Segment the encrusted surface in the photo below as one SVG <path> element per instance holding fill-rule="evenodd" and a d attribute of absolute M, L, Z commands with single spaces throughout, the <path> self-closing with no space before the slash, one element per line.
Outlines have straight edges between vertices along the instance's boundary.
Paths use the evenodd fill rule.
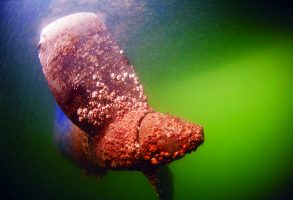
<path fill-rule="evenodd" d="M 166 164 L 174 160 L 178 159 L 182 157 L 186 154 L 197 148 L 204 141 L 203 129 L 201 126 L 188 122 L 177 117 L 161 114 L 163 113 L 150 113 L 144 117 L 140 125 L 139 137 L 140 149 L 140 153 L 145 161 L 149 162 L 153 165 Z"/>
<path fill-rule="evenodd" d="M 81 166 L 87 169 L 99 168 L 108 169 L 134 169 L 141 170 L 148 174 L 147 170 L 173 161 L 196 149 L 204 141 L 203 130 L 201 126 L 185 121 L 179 118 L 154 112 L 147 104 L 147 99 L 132 66 L 130 64 L 120 48 L 99 18 L 93 13 L 78 13 L 60 19 L 47 26 L 42 32 L 39 47 L 39 54 L 44 73 L 53 94 L 62 109 L 71 121 L 65 117 L 59 127 L 63 124 L 71 128 L 60 132 L 59 142 L 66 153 Z"/>
<path fill-rule="evenodd" d="M 141 111 L 133 111 L 128 113 L 121 119 L 119 119 L 113 123 L 112 123 L 104 130 L 102 134 L 97 134 L 93 139 L 94 148 L 95 154 L 97 158 L 100 165 L 105 167 L 123 169 L 138 169 L 140 164 L 140 154 L 139 152 L 140 146 L 138 142 L 139 132 L 139 125 L 141 121 L 150 110 L 143 110 Z"/>
<path fill-rule="evenodd" d="M 133 69 L 128 60 L 123 54 L 123 52 L 107 30 L 102 22 L 96 15 L 89 13 L 79 13 L 62 18 L 46 27 L 42 32 L 39 47 L 39 54 L 45 76 L 56 99 L 64 111 L 74 123 L 87 132 L 97 132 L 97 128 L 103 125 L 113 121 L 117 118 L 122 118 L 124 114 L 132 110 L 139 110 L 148 109 L 147 98 L 144 94 L 142 85 L 139 84 L 138 79 Z"/>

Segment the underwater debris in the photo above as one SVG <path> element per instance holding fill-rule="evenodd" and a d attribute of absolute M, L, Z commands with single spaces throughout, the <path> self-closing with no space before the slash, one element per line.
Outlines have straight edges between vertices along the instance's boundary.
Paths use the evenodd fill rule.
<path fill-rule="evenodd" d="M 70 125 L 66 133 L 57 135 L 58 142 L 65 148 L 68 155 L 80 166 L 89 171 L 105 171 L 109 169 L 118 170 L 140 170 L 147 176 L 159 195 L 163 199 L 166 194 L 159 189 L 159 179 L 155 171 L 158 167 L 162 166 L 182 157 L 187 153 L 195 150 L 204 140 L 203 127 L 176 117 L 156 112 L 148 105 L 146 96 L 133 68 L 114 39 L 98 16 L 92 13 L 78 13 L 61 18 L 45 27 L 42 32 L 39 47 L 39 56 L 47 82 L 56 100 L 64 112 L 72 122 L 72 124 L 68 119 L 66 123 Z"/>

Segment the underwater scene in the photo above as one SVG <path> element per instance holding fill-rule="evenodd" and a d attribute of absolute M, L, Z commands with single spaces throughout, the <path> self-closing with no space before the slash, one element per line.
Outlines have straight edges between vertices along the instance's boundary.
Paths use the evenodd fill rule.
<path fill-rule="evenodd" d="M 0 1 L 0 146 L 1 150 L 0 175 L 2 181 L 0 199 L 143 199 L 224 200 L 293 200 L 293 16 L 291 3 L 285 1 L 171 0 L 49 0 L 43 1 L 31 0 L 15 1 Z M 87 37 L 80 39 L 82 45 L 72 48 L 63 43 L 59 46 L 56 34 L 64 34 L 71 30 Z M 93 147 L 99 167 L 88 164 L 92 157 L 79 151 L 86 151 L 78 146 L 85 139 L 75 140 L 85 136 L 90 153 Z M 135 146 L 136 156 L 115 160 L 115 152 Z M 78 52 L 89 52 L 88 47 L 97 54 L 94 70 Z M 75 83 L 81 82 L 90 96 L 83 93 L 72 93 L 71 89 L 80 90 L 73 85 L 66 85 L 71 79 Z M 158 131 L 160 138 L 145 146 L 153 129 Z M 58 72 L 59 61 L 75 70 L 85 69 L 81 75 L 69 67 Z M 100 88 L 108 97 L 100 97 L 96 91 L 88 91 L 94 87 Z M 122 140 L 115 142 L 111 141 L 119 128 Z M 99 98 L 110 103 L 101 108 L 104 114 L 99 111 Z M 78 43 L 70 34 L 68 42 Z M 91 98 L 88 108 L 83 103 Z M 69 25 L 72 21 L 74 15 L 74 26 Z M 177 136 L 171 140 L 169 134 Z M 57 24 L 64 19 L 64 25 Z M 59 77 L 61 82 L 54 83 Z M 158 155 L 157 148 L 162 150 Z"/>

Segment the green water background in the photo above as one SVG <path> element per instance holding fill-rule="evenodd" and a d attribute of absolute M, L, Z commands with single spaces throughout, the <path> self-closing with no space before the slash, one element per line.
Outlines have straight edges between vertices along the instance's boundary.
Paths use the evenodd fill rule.
<path fill-rule="evenodd" d="M 184 1 L 141 1 L 143 8 L 126 10 L 120 22 L 114 15 L 109 17 L 109 28 L 120 43 L 129 59 L 134 66 L 149 98 L 150 105 L 158 111 L 172 114 L 203 125 L 205 129 L 205 142 L 197 151 L 170 165 L 174 179 L 174 199 L 220 200 L 239 199 L 293 199 L 293 179 L 293 122 L 293 39 L 290 6 L 282 2 L 271 4 L 267 1 L 246 2 L 242 1 Z M 82 171 L 61 156 L 55 147 L 52 138 L 55 102 L 48 88 L 39 63 L 37 49 L 38 39 L 44 20 L 78 11 L 97 11 L 98 7 L 68 3 L 69 7 L 49 1 L 0 1 L 0 8 L 0 65 L 0 150 L 1 191 L 3 198 L 14 199 L 24 198 L 39 199 L 156 199 L 156 195 L 145 177 L 140 172 L 112 171 L 101 180 L 91 177 L 85 177 Z M 52 11 L 57 4 L 59 10 Z M 138 20 L 131 21 L 136 14 Z M 123 28 L 117 29 L 118 25 Z"/>

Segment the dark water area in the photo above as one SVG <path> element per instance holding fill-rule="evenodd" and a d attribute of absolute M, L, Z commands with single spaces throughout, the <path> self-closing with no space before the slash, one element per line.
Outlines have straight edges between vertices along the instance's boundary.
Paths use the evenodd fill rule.
<path fill-rule="evenodd" d="M 135 68 L 149 98 L 151 106 L 161 112 L 173 114 L 204 125 L 206 138 L 205 143 L 197 151 L 171 164 L 170 169 L 173 173 L 174 199 L 196 199 L 200 200 L 231 199 L 276 199 L 285 200 L 293 199 L 293 86 L 293 20 L 291 4 L 285 1 L 219 1 L 215 0 L 201 1 L 160 1 L 122 0 L 78 1 L 54 0 L 52 1 L 0 1 L 0 149 L 1 155 L 0 166 L 1 188 L 0 199 L 157 199 L 156 195 L 147 180 L 140 172 L 112 171 L 102 179 L 84 176 L 83 171 L 61 156 L 53 142 L 53 128 L 56 104 L 45 80 L 39 60 L 37 48 L 41 31 L 46 25 L 62 16 L 77 12 L 93 12 L 103 17 L 110 31 L 118 42 Z"/>

